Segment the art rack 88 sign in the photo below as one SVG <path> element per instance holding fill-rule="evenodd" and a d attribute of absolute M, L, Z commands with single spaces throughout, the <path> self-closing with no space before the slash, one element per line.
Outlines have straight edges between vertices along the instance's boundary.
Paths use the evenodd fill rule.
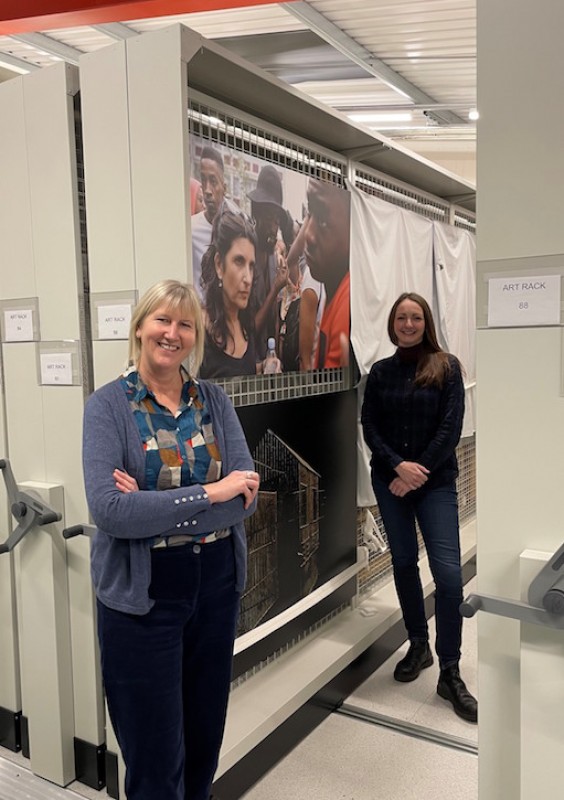
<path fill-rule="evenodd" d="M 550 275 L 548 276 L 530 276 L 514 278 L 491 278 L 488 284 L 488 327 L 516 327 L 560 324 L 561 308 L 561 275 Z"/>

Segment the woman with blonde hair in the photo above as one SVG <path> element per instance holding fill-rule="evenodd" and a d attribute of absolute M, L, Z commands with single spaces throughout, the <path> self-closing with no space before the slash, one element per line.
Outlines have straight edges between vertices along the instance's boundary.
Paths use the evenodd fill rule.
<path fill-rule="evenodd" d="M 208 800 L 222 740 L 240 595 L 245 582 L 246 556 L 244 521 L 255 509 L 259 481 L 237 416 L 229 399 L 217 385 L 195 379 L 203 354 L 204 330 L 199 300 L 192 286 L 168 279 L 147 290 L 132 316 L 129 343 L 131 365 L 124 374 L 95 392 L 87 401 L 84 417 L 83 465 L 87 499 L 97 530 L 92 545 L 92 575 L 97 597 L 98 627 L 103 677 L 111 720 L 126 764 L 125 789 L 129 800 Z"/>

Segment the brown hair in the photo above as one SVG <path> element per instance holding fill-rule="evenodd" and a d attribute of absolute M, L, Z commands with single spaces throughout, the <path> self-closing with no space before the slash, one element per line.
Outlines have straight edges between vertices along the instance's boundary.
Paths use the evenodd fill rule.
<path fill-rule="evenodd" d="M 457 361 L 454 356 L 442 350 L 438 342 L 435 325 L 432 313 L 428 303 L 421 295 L 413 292 L 403 292 L 393 304 L 388 319 L 388 335 L 393 344 L 398 345 L 398 341 L 394 329 L 394 323 L 398 307 L 404 300 L 409 300 L 419 305 L 423 313 L 425 326 L 422 343 L 423 355 L 418 359 L 415 381 L 418 386 L 435 386 L 442 387 L 452 368 L 453 359 Z"/>

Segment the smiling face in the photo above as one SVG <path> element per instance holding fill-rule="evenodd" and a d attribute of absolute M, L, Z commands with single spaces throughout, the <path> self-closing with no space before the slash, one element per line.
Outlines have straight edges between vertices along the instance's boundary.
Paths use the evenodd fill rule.
<path fill-rule="evenodd" d="M 249 301 L 255 267 L 255 247 L 249 239 L 242 237 L 237 237 L 232 243 L 223 260 L 216 253 L 215 260 L 215 265 L 217 277 L 223 284 L 223 293 L 225 308 L 232 311 L 238 311 L 246 308 Z"/>
<path fill-rule="evenodd" d="M 140 341 L 141 351 L 138 366 L 139 372 L 144 376 L 159 374 L 164 377 L 169 373 L 178 372 L 181 364 L 190 354 L 196 342 L 196 327 L 194 315 L 185 308 L 174 309 L 167 306 L 160 306 L 145 317 L 137 328 L 136 335 Z"/>
<path fill-rule="evenodd" d="M 416 302 L 409 299 L 404 299 L 398 306 L 395 314 L 393 328 L 398 346 L 403 347 L 410 347 L 420 344 L 423 340 L 425 329 L 425 320 L 422 307 Z"/>

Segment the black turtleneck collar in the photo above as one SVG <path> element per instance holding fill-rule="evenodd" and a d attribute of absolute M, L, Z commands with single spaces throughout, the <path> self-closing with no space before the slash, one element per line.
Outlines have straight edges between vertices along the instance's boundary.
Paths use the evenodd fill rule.
<path fill-rule="evenodd" d="M 396 352 L 399 358 L 402 363 L 417 363 L 424 354 L 425 350 L 422 342 L 411 347 L 398 347 Z"/>

